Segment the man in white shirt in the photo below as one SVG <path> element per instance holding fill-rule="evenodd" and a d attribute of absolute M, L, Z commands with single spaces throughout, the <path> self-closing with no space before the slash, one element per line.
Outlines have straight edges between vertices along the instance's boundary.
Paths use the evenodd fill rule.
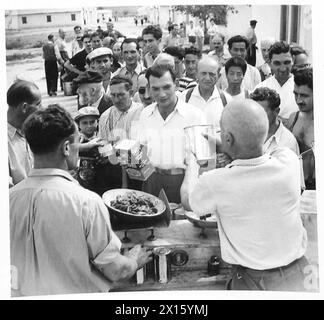
<path fill-rule="evenodd" d="M 138 135 L 140 142 L 146 145 L 148 149 L 148 155 L 152 164 L 155 168 L 155 172 L 144 182 L 142 190 L 157 196 L 163 188 L 170 202 L 180 203 L 180 189 L 186 168 L 185 161 L 186 156 L 184 127 L 195 125 L 205 124 L 204 115 L 200 110 L 179 100 L 176 95 L 175 75 L 173 69 L 168 65 L 154 65 L 147 70 L 146 76 L 148 80 L 152 97 L 156 102 L 146 107 L 141 113 L 138 127 L 141 129 Z"/>
<path fill-rule="evenodd" d="M 8 149 L 9 181 L 9 188 L 26 178 L 33 166 L 33 157 L 24 135 L 23 130 L 23 124 L 27 117 L 41 107 L 41 93 L 38 87 L 34 83 L 23 80 L 16 80 L 10 87 L 7 92 L 7 100 L 8 108 L 7 115 Z"/>
<path fill-rule="evenodd" d="M 15 186 L 10 191 L 10 234 L 12 285 L 12 296 L 22 296 L 79 293 L 104 292 L 109 291 L 112 282 L 130 278 L 140 268 L 149 260 L 149 253 L 138 245 L 123 255 L 120 253 L 121 243 L 111 228 L 109 214 L 106 206 L 100 197 L 94 193 L 80 186 L 68 172 L 76 168 L 78 162 L 79 142 L 79 133 L 75 123 L 67 111 L 55 104 L 45 109 L 37 111 L 25 122 L 24 129 L 27 140 L 34 155 L 35 165 L 28 178 Z"/>
<path fill-rule="evenodd" d="M 268 133 L 264 147 L 265 152 L 271 153 L 275 148 L 280 147 L 286 147 L 290 149 L 299 155 L 299 149 L 297 141 L 293 134 L 284 126 L 282 122 L 278 117 L 280 110 L 280 97 L 278 93 L 274 90 L 264 87 L 260 87 L 250 94 L 250 98 L 259 103 L 263 107 L 267 114 L 269 122 L 269 128 Z"/>
<path fill-rule="evenodd" d="M 210 24 L 211 24 L 209 28 L 208 29 L 207 34 L 209 35 L 209 39 L 210 49 L 213 50 L 214 50 L 213 37 L 219 32 L 219 28 L 218 27 L 215 23 L 215 19 L 211 18 L 210 20 Z"/>
<path fill-rule="evenodd" d="M 154 61 L 157 56 L 161 51 L 160 49 L 160 45 L 162 37 L 162 31 L 160 27 L 152 25 L 150 25 L 143 29 L 142 34 L 144 44 L 147 51 L 147 53 L 145 54 L 143 63 L 146 68 L 152 66 Z"/>
<path fill-rule="evenodd" d="M 304 283 L 307 276 L 305 268 L 308 263 L 304 256 L 307 245 L 307 235 L 300 216 L 300 167 L 297 155 L 287 148 L 277 148 L 270 154 L 264 153 L 263 147 L 268 131 L 268 118 L 263 108 L 257 103 L 249 99 L 232 101 L 224 109 L 221 120 L 221 137 L 223 151 L 229 155 L 233 160 L 230 164 L 223 168 L 216 169 L 202 174 L 199 179 L 193 170 L 186 171 L 192 174 L 186 176 L 181 194 L 183 204 L 187 209 L 191 209 L 199 215 L 213 213 L 217 215 L 222 258 L 226 262 L 232 264 L 232 275 L 226 289 L 233 290 L 267 290 L 306 291 Z"/>
<path fill-rule="evenodd" d="M 206 119 L 206 123 L 216 126 L 219 130 L 219 123 L 222 111 L 224 107 L 222 103 L 218 89 L 216 85 L 217 79 L 218 63 L 211 57 L 205 55 L 198 63 L 198 70 L 197 75 L 198 81 L 198 85 L 193 88 L 183 91 L 179 97 L 181 100 L 194 106 L 201 110 L 204 114 Z"/>
<path fill-rule="evenodd" d="M 271 69 L 274 74 L 256 86 L 255 88 L 263 87 L 267 87 L 276 91 L 280 96 L 281 102 L 280 107 L 280 111 L 279 115 L 285 125 L 291 113 L 298 111 L 298 107 L 296 103 L 293 91 L 294 91 L 294 78 L 291 72 L 292 66 L 292 57 L 290 51 L 290 45 L 283 41 L 278 41 L 272 45 L 269 51 L 269 57 Z"/>
<path fill-rule="evenodd" d="M 188 41 L 191 46 L 195 46 L 197 41 L 196 38 L 196 26 L 195 28 L 194 23 L 195 22 L 191 21 L 189 23 L 189 27 L 188 25 L 187 30 Z"/>
<path fill-rule="evenodd" d="M 229 53 L 231 54 L 231 57 L 240 57 L 246 60 L 247 54 L 247 49 L 249 45 L 249 41 L 244 37 L 238 35 L 229 39 L 228 42 Z M 242 89 L 252 91 L 261 81 L 260 73 L 256 67 L 247 64 L 247 68 L 242 84 Z M 225 89 L 227 86 L 227 81 L 224 66 L 220 71 L 220 77 L 218 83 L 219 89 Z"/>

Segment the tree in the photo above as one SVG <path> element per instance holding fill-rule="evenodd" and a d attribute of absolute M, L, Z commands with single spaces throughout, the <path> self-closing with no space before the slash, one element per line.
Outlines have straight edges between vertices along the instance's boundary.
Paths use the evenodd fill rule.
<path fill-rule="evenodd" d="M 233 14 L 238 12 L 233 6 L 227 5 L 176 5 L 178 6 L 173 6 L 175 10 L 186 13 L 190 14 L 195 17 L 198 17 L 204 21 L 204 31 L 206 34 L 206 22 L 212 15 L 215 20 L 216 25 L 222 25 L 227 26 L 227 14 L 230 10 Z"/>

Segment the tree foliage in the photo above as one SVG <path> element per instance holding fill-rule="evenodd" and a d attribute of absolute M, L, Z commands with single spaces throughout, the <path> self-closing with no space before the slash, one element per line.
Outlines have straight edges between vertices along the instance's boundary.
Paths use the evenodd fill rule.
<path fill-rule="evenodd" d="M 175 10 L 193 15 L 194 17 L 198 17 L 204 21 L 205 23 L 210 17 L 214 17 L 216 25 L 222 25 L 227 26 L 227 14 L 229 11 L 233 13 L 237 13 L 237 11 L 233 6 L 227 5 L 176 5 L 178 6 L 173 6 Z"/>

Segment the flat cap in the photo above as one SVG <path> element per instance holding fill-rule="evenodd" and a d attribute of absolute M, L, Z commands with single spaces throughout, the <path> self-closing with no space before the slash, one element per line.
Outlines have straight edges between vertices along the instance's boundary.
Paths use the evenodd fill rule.
<path fill-rule="evenodd" d="M 113 53 L 111 49 L 106 47 L 103 47 L 95 49 L 89 53 L 86 57 L 87 60 L 90 61 L 94 59 L 99 57 L 108 55 L 111 56 L 113 55 Z"/>
<path fill-rule="evenodd" d="M 83 107 L 78 110 L 74 117 L 75 122 L 83 117 L 88 116 L 94 116 L 99 118 L 99 112 L 97 108 L 96 107 L 86 106 L 87 107 Z"/>
<path fill-rule="evenodd" d="M 99 83 L 103 81 L 103 77 L 101 73 L 97 71 L 93 70 L 90 69 L 80 74 L 77 78 L 73 79 L 73 83 L 76 85 L 79 85 L 87 83 Z"/>

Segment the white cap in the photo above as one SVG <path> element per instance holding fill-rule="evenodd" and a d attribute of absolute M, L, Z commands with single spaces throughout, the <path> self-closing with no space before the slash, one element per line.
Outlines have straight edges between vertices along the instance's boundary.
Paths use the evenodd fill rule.
<path fill-rule="evenodd" d="M 91 61 L 96 58 L 107 55 L 113 56 L 113 53 L 111 49 L 106 47 L 103 47 L 95 49 L 89 53 L 86 57 L 87 60 Z"/>
<path fill-rule="evenodd" d="M 96 107 L 86 106 L 88 107 L 83 107 L 79 109 L 74 117 L 75 122 L 76 121 L 85 116 L 95 116 L 99 118 L 99 112 L 97 108 Z"/>

